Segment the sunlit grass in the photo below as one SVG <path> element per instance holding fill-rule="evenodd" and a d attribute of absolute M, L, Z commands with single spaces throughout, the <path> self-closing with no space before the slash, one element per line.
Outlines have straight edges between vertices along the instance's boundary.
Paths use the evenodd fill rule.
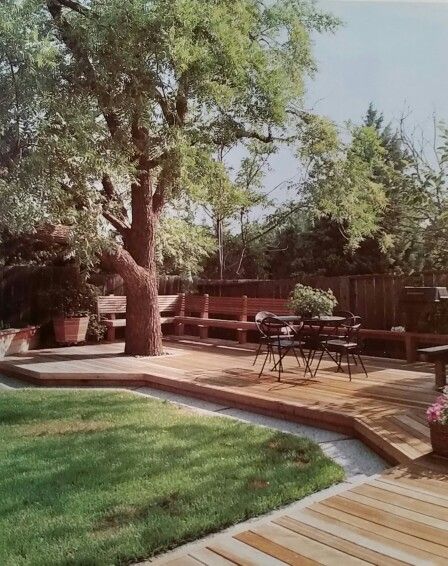
<path fill-rule="evenodd" d="M 22 390 L 1 392 L 0 397 L 0 564 L 4 566 L 17 565 L 99 565 L 127 563 L 144 558 L 318 491 L 342 479 L 343 470 L 323 454 L 317 445 L 307 440 L 223 418 L 199 416 L 172 405 L 127 393 L 109 392 Z"/>

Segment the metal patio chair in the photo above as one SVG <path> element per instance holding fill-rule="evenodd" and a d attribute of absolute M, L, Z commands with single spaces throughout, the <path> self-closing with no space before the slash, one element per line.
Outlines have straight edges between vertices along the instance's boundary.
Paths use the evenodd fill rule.
<path fill-rule="evenodd" d="M 342 364 L 343 359 L 345 358 L 347 365 L 350 382 L 352 379 L 351 364 L 350 359 L 352 358 L 356 364 L 359 362 L 367 378 L 368 374 L 361 356 L 361 346 L 359 336 L 359 332 L 361 327 L 361 323 L 344 325 L 344 335 L 339 337 L 330 339 L 325 342 L 325 349 L 336 354 L 337 358 L 337 372 L 343 371 Z M 322 359 L 325 350 L 322 350 L 314 375 L 316 374 Z"/>
<path fill-rule="evenodd" d="M 258 377 L 262 375 L 268 359 L 274 363 L 272 370 L 278 369 L 278 380 L 280 381 L 283 368 L 283 359 L 288 353 L 292 351 L 300 367 L 300 360 L 297 354 L 298 351 L 305 362 L 305 375 L 308 369 L 312 373 L 303 351 L 303 343 L 299 338 L 301 329 L 303 328 L 303 322 L 295 327 L 271 313 L 267 313 L 267 315 L 256 323 L 264 344 L 266 344 L 267 349 L 264 361 Z M 276 354 L 278 358 L 276 361 Z"/>

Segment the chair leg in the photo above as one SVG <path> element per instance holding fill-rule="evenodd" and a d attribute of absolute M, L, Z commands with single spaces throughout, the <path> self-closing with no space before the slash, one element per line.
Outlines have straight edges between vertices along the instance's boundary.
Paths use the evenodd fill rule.
<path fill-rule="evenodd" d="M 354 354 L 352 354 L 353 362 L 354 360 L 355 365 L 358 365 L 358 360 L 357 362 L 356 355 Z"/>
<path fill-rule="evenodd" d="M 314 372 L 314 377 L 315 377 L 320 366 L 321 361 L 322 361 L 324 353 L 324 350 L 322 350 L 321 354 L 320 354 L 318 362 L 316 368 Z"/>
<path fill-rule="evenodd" d="M 368 374 L 362 359 L 359 353 L 358 352 L 357 356 L 361 365 L 366 376 L 367 378 L 368 376 Z"/>
<path fill-rule="evenodd" d="M 305 364 L 304 376 L 306 376 L 307 371 L 310 371 L 311 378 L 313 376 L 312 372 L 310 368 L 311 350 L 309 350 L 307 355 L 304 356 Z"/>
<path fill-rule="evenodd" d="M 292 348 L 293 352 L 299 366 L 300 368 L 301 366 L 300 360 L 298 356 L 295 348 L 293 346 Z"/>
<path fill-rule="evenodd" d="M 352 379 L 351 369 L 350 360 L 350 354 L 348 350 L 347 349 L 346 356 L 348 369 L 349 377 L 350 382 Z"/>
<path fill-rule="evenodd" d="M 306 377 L 307 370 L 308 372 L 309 370 L 312 376 L 312 373 L 308 364 L 307 357 L 302 347 L 299 348 L 300 354 L 300 355 L 304 363 L 304 377 Z"/>
<path fill-rule="evenodd" d="M 271 349 L 269 345 L 268 346 L 268 350 L 267 350 L 265 358 L 261 369 L 259 373 L 258 378 L 260 378 L 263 373 L 266 363 L 268 359 L 268 356 L 269 358 L 271 353 L 270 351 Z"/>
<path fill-rule="evenodd" d="M 342 366 L 342 357 L 343 355 L 341 351 L 338 355 L 338 353 L 336 354 L 337 360 L 337 367 L 336 372 L 339 373 L 339 371 L 344 372 Z"/>
<path fill-rule="evenodd" d="M 254 361 L 252 365 L 254 366 L 256 363 L 258 358 L 261 351 L 262 345 L 261 341 L 258 346 L 258 347 Z"/>

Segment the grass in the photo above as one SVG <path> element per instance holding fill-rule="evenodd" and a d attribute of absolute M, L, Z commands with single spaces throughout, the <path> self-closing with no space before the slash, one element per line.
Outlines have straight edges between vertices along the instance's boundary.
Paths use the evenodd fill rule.
<path fill-rule="evenodd" d="M 94 565 L 125 564 L 142 559 L 318 491 L 343 479 L 343 470 L 323 454 L 317 445 L 308 440 L 222 418 L 199 416 L 172 405 L 127 393 L 92 391 L 50 391 L 30 389 L 0 393 L 0 562 L 1 566 L 32 565 Z"/>

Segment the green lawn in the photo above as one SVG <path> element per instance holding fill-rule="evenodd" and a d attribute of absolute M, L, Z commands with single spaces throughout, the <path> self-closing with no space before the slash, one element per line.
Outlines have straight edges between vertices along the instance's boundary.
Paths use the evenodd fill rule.
<path fill-rule="evenodd" d="M 4 391 L 0 395 L 0 562 L 1 566 L 20 565 L 90 565 L 123 564 L 142 559 L 318 491 L 343 479 L 343 470 L 323 454 L 317 445 L 307 440 L 222 418 L 198 416 L 164 402 L 154 401 L 128 393 L 35 390 Z"/>

